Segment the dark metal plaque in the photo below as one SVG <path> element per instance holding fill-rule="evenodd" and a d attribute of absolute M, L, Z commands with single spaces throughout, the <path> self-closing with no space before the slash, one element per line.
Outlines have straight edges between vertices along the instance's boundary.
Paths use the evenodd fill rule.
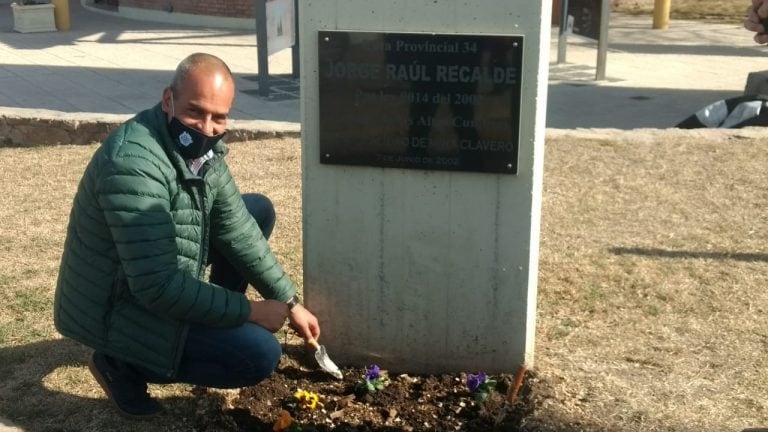
<path fill-rule="evenodd" d="M 518 163 L 523 43 L 523 36 L 514 36 L 321 31 L 319 35 L 319 106 L 321 163 L 438 170 L 449 170 L 517 174 Z"/>
<path fill-rule="evenodd" d="M 599 40 L 600 36 L 602 10 L 603 0 L 568 0 L 567 8 L 568 8 L 567 14 L 573 18 L 573 33 L 582 36 L 596 40 Z"/>

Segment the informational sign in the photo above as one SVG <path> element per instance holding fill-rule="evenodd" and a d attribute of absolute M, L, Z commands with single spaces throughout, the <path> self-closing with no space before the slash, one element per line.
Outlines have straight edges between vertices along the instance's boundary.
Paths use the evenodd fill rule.
<path fill-rule="evenodd" d="M 318 44 L 319 74 L 319 141 L 321 163 L 438 170 L 449 170 L 517 174 L 518 164 L 523 46 L 523 36 L 320 31 Z"/>
<path fill-rule="evenodd" d="M 601 8 L 604 0 L 567 0 L 568 28 L 574 34 L 597 40 L 600 38 L 601 23 Z"/>
<path fill-rule="evenodd" d="M 295 31 L 294 0 L 268 0 L 266 3 L 266 24 L 267 36 L 268 56 L 291 47 L 295 44 L 296 36 Z"/>

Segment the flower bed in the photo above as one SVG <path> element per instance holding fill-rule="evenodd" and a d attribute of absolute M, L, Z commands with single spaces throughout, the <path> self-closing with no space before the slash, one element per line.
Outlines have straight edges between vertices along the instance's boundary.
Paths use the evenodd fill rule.
<path fill-rule="evenodd" d="M 525 417 L 532 409 L 530 389 L 527 383 L 533 375 L 528 371 L 513 404 L 505 404 L 510 388 L 514 386 L 515 377 L 511 375 L 483 376 L 479 373 L 471 374 L 414 375 L 391 373 L 373 367 L 343 368 L 344 380 L 338 380 L 314 367 L 313 360 L 298 349 L 285 356 L 276 373 L 259 385 L 240 390 L 236 397 L 220 406 L 217 413 L 211 413 L 209 409 L 198 412 L 196 430 L 276 431 L 471 431 L 518 431 L 523 429 Z"/>

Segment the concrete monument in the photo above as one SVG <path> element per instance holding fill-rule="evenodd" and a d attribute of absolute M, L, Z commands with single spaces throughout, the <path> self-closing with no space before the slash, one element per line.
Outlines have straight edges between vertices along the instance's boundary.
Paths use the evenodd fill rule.
<path fill-rule="evenodd" d="M 489 0 L 472 4 L 456 0 L 416 0 L 384 2 L 376 0 L 300 1 L 303 174 L 304 300 L 323 322 L 322 342 L 337 363 L 359 366 L 374 362 L 389 370 L 419 373 L 462 371 L 507 372 L 532 363 L 534 337 L 551 3 L 525 0 Z"/>

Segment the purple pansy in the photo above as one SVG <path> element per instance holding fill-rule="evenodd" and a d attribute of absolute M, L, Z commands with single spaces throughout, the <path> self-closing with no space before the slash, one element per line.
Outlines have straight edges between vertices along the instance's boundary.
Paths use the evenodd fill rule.
<path fill-rule="evenodd" d="M 482 384 L 486 382 L 487 378 L 486 373 L 480 373 L 476 374 L 468 374 L 467 377 L 467 384 L 466 382 L 468 388 L 471 392 L 475 392 Z"/>
<path fill-rule="evenodd" d="M 368 381 L 372 381 L 381 378 L 380 367 L 374 364 L 369 366 L 366 369 L 365 375 L 365 379 Z"/>

